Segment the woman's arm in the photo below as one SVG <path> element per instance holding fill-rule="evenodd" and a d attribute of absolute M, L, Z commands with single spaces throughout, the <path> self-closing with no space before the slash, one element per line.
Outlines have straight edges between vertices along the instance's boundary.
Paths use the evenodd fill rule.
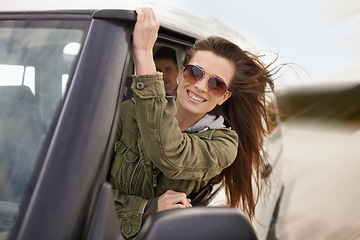
<path fill-rule="evenodd" d="M 237 135 L 233 130 L 226 128 L 191 134 L 181 132 L 175 117 L 176 111 L 175 101 L 172 97 L 166 98 L 161 74 L 152 75 L 134 76 L 132 86 L 134 93 L 136 118 L 145 152 L 154 164 L 168 177 L 174 179 L 184 179 L 201 181 L 210 179 L 218 174 L 232 163 L 236 157 L 238 140 Z"/>
<path fill-rule="evenodd" d="M 133 53 L 136 66 L 136 73 L 141 75 L 146 74 L 154 74 L 156 71 L 155 65 L 153 61 L 152 49 L 157 37 L 157 33 L 159 26 L 152 9 L 146 8 L 139 9 L 135 9 L 138 15 L 134 30 L 133 43 Z M 148 200 L 138 196 L 132 195 L 126 195 L 118 191 L 118 189 L 114 188 L 113 193 L 120 229 L 126 238 L 130 238 L 137 234 L 141 227 L 142 223 L 142 218 L 148 202 Z M 190 201 L 184 193 L 177 192 L 169 190 L 152 202 L 156 205 L 155 211 L 160 211 L 172 209 L 191 207 Z M 122 120 L 120 119 L 116 134 L 116 142 L 122 137 Z M 125 111 L 129 107 L 128 102 L 122 106 Z M 112 186 L 116 186 L 116 182 L 112 182 Z"/>
<path fill-rule="evenodd" d="M 113 189 L 113 194 L 115 202 L 115 206 L 118 218 L 118 223 L 121 231 L 127 239 L 133 236 L 138 233 L 143 223 L 143 215 L 146 214 L 145 211 L 148 201 L 148 200 L 138 196 L 132 195 L 125 195 L 120 193 L 117 189 Z M 177 209 L 186 208 L 192 207 L 190 203 L 190 199 L 187 199 L 185 193 L 176 192 L 171 190 L 168 190 L 162 195 L 158 198 L 156 198 L 151 202 L 156 205 L 155 212 L 152 212 L 146 215 L 146 217 L 156 212 L 173 209 Z"/>
<path fill-rule="evenodd" d="M 173 179 L 207 180 L 217 175 L 234 161 L 237 151 L 237 136 L 235 132 L 229 129 L 216 130 L 203 137 L 192 134 L 182 133 L 179 128 L 175 117 L 176 111 L 175 102 L 173 98 L 166 99 L 165 94 L 164 85 L 161 73 L 155 74 L 156 70 L 152 54 L 152 50 L 156 40 L 159 24 L 152 9 L 137 9 L 138 19 L 134 29 L 133 47 L 133 51 L 135 62 L 136 74 L 133 78 L 132 88 L 134 92 L 136 117 L 145 151 L 152 161 L 164 174 Z"/>
<path fill-rule="evenodd" d="M 137 14 L 137 21 L 134 28 L 133 35 L 133 46 L 132 51 L 134 59 L 136 76 L 137 75 L 154 74 L 156 71 L 156 67 L 153 58 L 153 47 L 157 38 L 157 35 L 159 27 L 160 26 L 156 18 L 154 11 L 150 8 L 139 8 L 135 10 Z"/>

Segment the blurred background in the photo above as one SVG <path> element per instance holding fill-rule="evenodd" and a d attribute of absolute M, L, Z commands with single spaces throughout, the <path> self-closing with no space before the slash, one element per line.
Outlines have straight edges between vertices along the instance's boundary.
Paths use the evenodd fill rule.
<path fill-rule="evenodd" d="M 277 98 L 282 120 L 281 128 L 283 137 L 284 155 L 283 172 L 285 183 L 284 195 L 281 203 L 277 229 L 279 240 L 308 239 L 345 240 L 360 239 L 360 187 L 356 184 L 360 183 L 360 10 L 360 0 L 304 0 L 300 1 L 282 0 L 167 0 L 131 0 L 139 6 L 150 6 L 165 5 L 184 10 L 205 19 L 217 19 L 233 28 L 255 45 L 265 57 L 267 63 L 277 58 L 275 65 L 286 64 L 277 75 L 275 81 Z M 3 5 L 11 0 L 2 0 Z"/>
<path fill-rule="evenodd" d="M 285 189 L 280 211 L 277 228 L 279 240 L 300 239 L 360 239 L 360 189 L 357 184 L 360 183 L 360 14 L 360 0 L 308 0 L 296 1 L 274 0 L 241 1 L 225 0 L 218 1 L 210 0 L 157 0 L 157 4 L 165 4 L 185 10 L 203 18 L 215 18 L 229 25 L 256 45 L 270 62 L 278 57 L 275 65 L 287 63 L 275 80 L 278 102 L 281 113 L 284 151 L 284 164 L 283 173 L 285 181 Z"/>

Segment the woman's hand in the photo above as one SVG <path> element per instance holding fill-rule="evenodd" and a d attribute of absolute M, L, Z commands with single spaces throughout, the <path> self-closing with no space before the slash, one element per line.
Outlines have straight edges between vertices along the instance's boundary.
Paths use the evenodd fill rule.
<path fill-rule="evenodd" d="M 185 193 L 177 192 L 176 192 L 172 190 L 169 190 L 159 197 L 158 202 L 158 212 L 166 210 L 184 208 L 189 208 L 193 206 L 190 203 L 191 200 L 187 198 Z"/>
<path fill-rule="evenodd" d="M 137 14 L 137 21 L 134 28 L 133 35 L 133 54 L 135 65 L 137 75 L 152 74 L 156 72 L 155 64 L 153 58 L 153 47 L 158 35 L 158 31 L 160 26 L 157 20 L 153 9 L 149 8 L 137 8 L 135 10 Z"/>

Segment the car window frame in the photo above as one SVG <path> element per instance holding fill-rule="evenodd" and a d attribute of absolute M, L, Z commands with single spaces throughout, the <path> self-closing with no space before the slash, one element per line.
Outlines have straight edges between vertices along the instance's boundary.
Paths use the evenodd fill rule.
<path fill-rule="evenodd" d="M 71 93 L 73 83 L 69 83 L 69 91 L 64 97 L 64 101 L 63 108 L 60 108 L 58 112 L 59 120 L 58 122 L 53 124 L 51 128 L 55 134 L 47 138 L 46 141 L 48 144 L 43 145 L 42 153 L 40 154 L 39 158 L 43 159 L 43 161 L 38 162 L 37 169 L 38 169 L 37 174 L 34 174 L 33 183 L 34 194 L 28 194 L 28 198 L 23 200 L 21 207 L 20 213 L 18 217 L 19 220 L 16 223 L 11 233 L 10 239 L 11 238 L 28 235 L 25 233 L 36 232 L 35 230 L 28 232 L 29 227 L 23 229 L 24 225 L 28 225 L 27 223 L 23 224 L 26 220 L 29 224 L 29 220 L 33 213 L 29 213 L 30 208 L 25 208 L 26 205 L 33 207 L 32 204 L 34 204 L 34 195 L 39 195 L 39 192 L 42 190 L 37 189 L 39 182 L 43 182 L 42 178 L 45 170 L 50 165 L 49 160 L 49 153 L 51 150 L 54 140 L 54 136 L 56 139 L 57 132 L 59 127 L 62 123 L 62 115 L 66 107 L 69 98 L 74 98 Z M 8 18 L 15 19 L 35 19 L 39 20 L 54 19 L 63 19 L 71 20 L 69 19 L 82 20 L 89 21 L 93 30 L 100 21 L 103 25 L 106 21 L 102 20 L 91 20 L 93 15 L 88 16 L 84 16 L 83 12 L 77 15 L 77 13 L 73 12 L 70 14 L 61 12 L 55 14 L 56 16 L 46 12 L 47 13 L 26 13 L 24 17 L 24 15 L 19 15 L 19 18 L 16 18 L 17 14 L 11 14 L 0 16 L 0 19 Z M 74 78 L 76 78 L 76 74 L 78 74 L 79 67 L 78 65 L 75 71 Z M 78 232 L 74 234 L 82 235 L 82 230 Z M 86 13 L 93 14 L 93 11 L 86 11 Z M 92 199 L 87 202 L 90 207 Z M 41 234 L 41 236 L 45 238 L 46 234 Z M 101 175 L 98 170 L 96 175 Z M 110 24 L 116 27 L 117 24 Z M 119 78 L 119 85 L 122 79 Z M 91 52 L 91 49 L 88 49 L 88 52 Z M 81 53 L 82 56 L 85 53 Z M 24 203 L 28 202 L 28 204 Z"/>
<path fill-rule="evenodd" d="M 10 235 L 10 239 L 21 238 L 27 236 L 38 236 L 42 239 L 47 239 L 53 236 L 50 229 L 44 229 L 40 227 L 36 227 L 37 223 L 30 223 L 31 219 L 35 219 L 41 215 L 35 213 L 39 211 L 39 195 L 44 195 L 45 190 L 42 186 L 46 180 L 46 171 L 51 168 L 54 157 L 51 152 L 56 148 L 56 138 L 63 127 L 59 126 L 64 124 L 64 115 L 69 99 L 73 97 L 74 85 L 78 76 L 81 67 L 77 66 L 74 70 L 74 78 L 73 82 L 69 83 L 68 90 L 65 95 L 63 105 L 59 109 L 57 115 L 59 121 L 54 123 L 50 128 L 53 134 L 45 139 L 39 158 L 43 159 L 43 161 L 38 161 L 36 174 L 33 174 L 32 183 L 34 194 L 29 194 L 23 201 L 18 219 Z M 102 10 L 98 11 L 67 11 L 14 13 L 0 14 L 0 20 L 9 19 L 15 19 L 44 20 L 48 19 L 57 20 L 61 19 L 91 21 L 91 26 L 87 38 L 92 34 L 92 30 L 100 27 L 96 24 L 111 24 L 113 28 L 122 27 L 126 25 L 131 36 L 132 27 L 136 19 L 136 15 L 133 11 L 121 10 Z M 86 207 L 82 206 L 83 210 L 82 216 L 86 219 L 81 225 L 68 230 L 63 234 L 71 234 L 66 236 L 72 238 L 88 236 L 86 231 L 89 227 L 91 217 L 96 210 L 96 206 L 97 198 L 100 197 L 103 187 L 107 182 L 107 175 L 110 164 L 109 157 L 112 153 L 112 142 L 114 138 L 117 124 L 125 81 L 127 73 L 124 71 L 119 81 L 119 86 L 116 106 L 113 110 L 113 121 L 111 129 L 108 133 L 108 139 L 103 157 L 99 163 L 99 169 L 94 173 L 96 176 L 91 184 L 91 190 L 88 195 L 91 197 L 87 200 Z M 158 43 L 185 49 L 190 46 L 195 42 L 195 38 L 184 35 L 162 26 L 160 29 Z M 79 57 L 80 61 L 86 51 L 90 53 L 89 46 L 85 46 Z M 127 60 L 125 60 L 125 65 L 129 63 L 130 56 L 127 56 Z M 125 17 L 118 13 L 121 11 L 126 12 Z M 61 225 L 57 230 L 61 232 Z M 31 209 L 25 207 L 31 205 Z M 63 236 L 57 235 L 57 239 Z M 85 44 L 89 44 L 87 39 Z M 40 235 L 39 231 L 43 231 Z"/>

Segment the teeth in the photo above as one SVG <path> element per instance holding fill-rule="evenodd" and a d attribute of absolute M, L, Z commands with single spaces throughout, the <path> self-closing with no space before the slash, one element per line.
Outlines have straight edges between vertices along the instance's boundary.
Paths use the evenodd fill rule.
<path fill-rule="evenodd" d="M 200 102 L 204 102 L 205 100 L 196 96 L 190 92 L 188 92 L 188 95 L 193 99 L 196 101 Z"/>

